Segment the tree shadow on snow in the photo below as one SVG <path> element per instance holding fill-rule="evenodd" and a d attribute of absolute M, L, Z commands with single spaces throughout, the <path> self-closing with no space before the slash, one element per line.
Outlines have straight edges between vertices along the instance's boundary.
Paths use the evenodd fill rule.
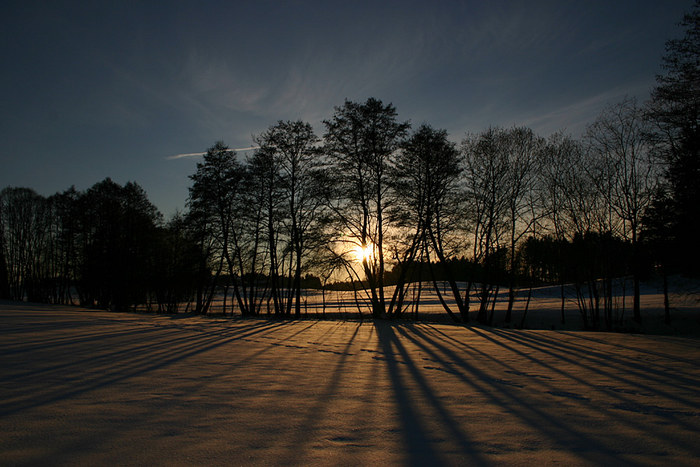
<path fill-rule="evenodd" d="M 412 465 L 438 465 L 446 463 L 437 445 L 436 433 L 432 433 L 429 427 L 426 413 L 420 413 L 418 397 L 429 404 L 432 422 L 437 422 L 460 447 L 459 457 L 470 465 L 487 465 L 486 461 L 478 450 L 474 449 L 470 440 L 450 411 L 440 400 L 430 386 L 415 360 L 411 357 L 398 333 L 405 337 L 411 334 L 404 327 L 383 321 L 375 321 L 376 331 L 391 382 L 401 424 L 401 433 L 403 437 L 408 461 Z M 408 380 L 417 384 L 418 392 L 408 391 Z"/>
<path fill-rule="evenodd" d="M 0 404 L 0 416 L 6 416 L 73 397 L 166 367 L 193 356 L 216 348 L 233 341 L 272 331 L 285 325 L 278 323 L 262 321 L 245 327 L 182 333 L 178 327 L 164 335 L 162 330 L 151 327 L 112 332 L 89 328 L 72 336 L 61 335 L 44 341 L 40 340 L 17 344 L 0 345 L 0 359 L 6 363 L 2 373 L 5 386 L 4 397 Z M 44 347 L 53 352 L 71 352 L 68 357 L 61 358 L 61 363 L 45 367 L 42 363 Z M 148 339 L 152 333 L 156 333 L 157 340 Z"/>
<path fill-rule="evenodd" d="M 634 446 L 640 443 L 635 433 L 650 437 L 670 447 L 698 456 L 700 448 L 685 435 L 699 431 L 700 403 L 697 397 L 678 395 L 685 393 L 700 385 L 700 376 L 697 372 L 673 371 L 673 359 L 661 358 L 658 351 L 640 352 L 641 357 L 602 351 L 597 347 L 586 344 L 586 338 L 575 334 L 526 332 L 473 328 L 464 328 L 464 339 L 458 339 L 433 325 L 397 327 L 402 336 L 440 365 L 442 369 L 459 378 L 466 394 L 477 393 L 485 397 L 493 404 L 506 408 L 509 417 L 513 417 L 534 433 L 539 433 L 560 449 L 574 454 L 586 461 L 596 463 L 620 463 L 628 453 L 619 446 Z M 607 423 L 626 426 L 624 433 L 616 432 L 613 436 L 604 428 Z M 603 426 L 599 431 L 590 431 L 581 420 L 590 419 Z M 680 435 L 664 427 L 670 423 L 684 430 Z M 669 405 L 683 405 L 682 410 Z"/>

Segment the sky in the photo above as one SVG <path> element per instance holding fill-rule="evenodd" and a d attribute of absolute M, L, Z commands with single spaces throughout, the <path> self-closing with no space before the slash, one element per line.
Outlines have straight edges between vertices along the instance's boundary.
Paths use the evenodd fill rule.
<path fill-rule="evenodd" d="M 108 177 L 121 184 L 131 180 L 141 185 L 166 218 L 185 208 L 190 179 L 201 156 L 172 157 L 183 154 L 201 153 L 221 139 L 234 150 L 252 147 L 253 138 L 280 120 L 303 120 L 312 124 L 319 137 L 324 133 L 323 122 L 347 99 L 361 103 L 371 96 L 396 106 L 400 120 L 447 130 L 453 142 L 493 126 L 528 126 L 543 137 L 560 130 L 579 138 L 605 107 L 629 96 L 646 101 L 658 75 L 666 41 L 683 35 L 678 21 L 692 8 L 693 0 L 580 0 L 300 1 L 142 1 L 86 2 L 5 0 L 0 7 L 0 187 L 25 185 L 46 196 L 74 186 L 81 191 Z"/>

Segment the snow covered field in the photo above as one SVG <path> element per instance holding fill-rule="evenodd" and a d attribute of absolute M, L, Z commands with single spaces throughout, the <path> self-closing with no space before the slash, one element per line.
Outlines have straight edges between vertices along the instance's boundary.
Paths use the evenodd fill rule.
<path fill-rule="evenodd" d="M 618 278 L 614 283 L 613 317 L 615 321 L 613 330 L 638 333 L 700 337 L 700 281 L 674 276 L 671 281 L 669 295 L 671 323 L 665 324 L 663 293 L 660 279 L 642 283 L 640 300 L 642 319 L 641 325 L 634 322 L 632 308 L 632 282 L 629 277 L 624 285 Z M 517 291 L 510 323 L 504 322 L 508 301 L 508 289 L 501 288 L 495 304 L 494 323 L 495 327 L 555 330 L 586 330 L 577 302 L 574 285 L 566 285 L 564 289 L 565 301 L 564 324 L 561 317 L 561 290 L 559 286 L 538 287 L 532 290 L 529 308 L 527 304 L 528 288 Z M 353 291 L 326 291 L 324 300 L 321 290 L 303 289 L 301 311 L 302 317 L 319 318 L 328 317 L 343 319 L 371 316 L 371 307 L 366 291 L 358 291 L 356 297 Z M 419 292 L 415 282 L 410 289 L 405 303 L 403 315 L 406 319 L 449 323 L 453 322 L 442 306 L 432 284 L 422 283 Z M 456 304 L 446 283 L 441 283 L 443 296 L 454 313 L 458 313 Z M 470 319 L 475 322 L 479 303 L 476 287 L 472 291 Z M 220 294 L 209 312 L 220 315 L 223 310 L 223 300 Z M 240 315 L 240 311 L 228 296 L 226 314 Z M 597 324 L 599 330 L 607 330 L 602 311 Z M 393 293 L 393 287 L 387 287 L 385 294 L 389 298 Z M 459 283 L 461 291 L 465 289 L 465 283 Z M 416 310 L 415 304 L 418 304 L 418 315 L 414 314 Z M 360 306 L 361 316 L 358 312 L 358 302 Z M 266 311 L 263 304 L 262 315 Z M 272 312 L 271 304 L 267 311 Z"/>
<path fill-rule="evenodd" d="M 115 464 L 196 465 L 388 465 L 393 464 L 442 465 L 558 464 L 571 465 L 697 465 L 700 454 L 700 340 L 676 337 L 558 331 L 522 331 L 441 325 L 306 320 L 290 322 L 109 313 L 40 305 L 0 303 L 0 465 L 111 465 Z"/>

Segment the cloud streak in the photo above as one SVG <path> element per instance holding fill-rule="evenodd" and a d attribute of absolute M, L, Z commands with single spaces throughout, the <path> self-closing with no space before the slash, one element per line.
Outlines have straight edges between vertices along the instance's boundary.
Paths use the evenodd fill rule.
<path fill-rule="evenodd" d="M 175 160 L 184 158 L 197 157 L 202 156 L 206 154 L 206 152 L 197 152 L 195 153 L 185 153 L 168 156 L 164 159 L 169 160 Z M 231 151 L 238 152 L 244 152 L 257 149 L 260 147 L 258 146 L 250 146 L 252 147 L 238 148 L 231 149 Z"/>
<path fill-rule="evenodd" d="M 595 120 L 606 106 L 620 101 L 626 97 L 636 97 L 643 100 L 647 97 L 652 84 L 651 79 L 649 82 L 631 83 L 624 87 L 617 87 L 595 95 L 585 96 L 577 100 L 561 106 L 552 105 L 547 111 L 541 111 L 535 115 L 526 116 L 520 124 L 532 128 L 540 133 L 547 134 L 559 131 L 564 131 L 577 137 L 584 134 L 587 126 Z"/>
<path fill-rule="evenodd" d="M 201 156 L 207 153 L 203 152 L 199 152 L 197 153 L 186 153 L 169 156 L 168 156 L 164 159 L 171 160 L 175 160 L 185 158 Z"/>

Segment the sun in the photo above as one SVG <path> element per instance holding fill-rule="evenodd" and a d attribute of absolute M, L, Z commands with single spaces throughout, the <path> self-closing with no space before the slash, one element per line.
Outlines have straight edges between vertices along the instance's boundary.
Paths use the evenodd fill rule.
<path fill-rule="evenodd" d="M 353 252 L 357 261 L 359 262 L 370 261 L 374 258 L 374 247 L 371 243 L 364 245 L 359 245 L 355 246 Z"/>

